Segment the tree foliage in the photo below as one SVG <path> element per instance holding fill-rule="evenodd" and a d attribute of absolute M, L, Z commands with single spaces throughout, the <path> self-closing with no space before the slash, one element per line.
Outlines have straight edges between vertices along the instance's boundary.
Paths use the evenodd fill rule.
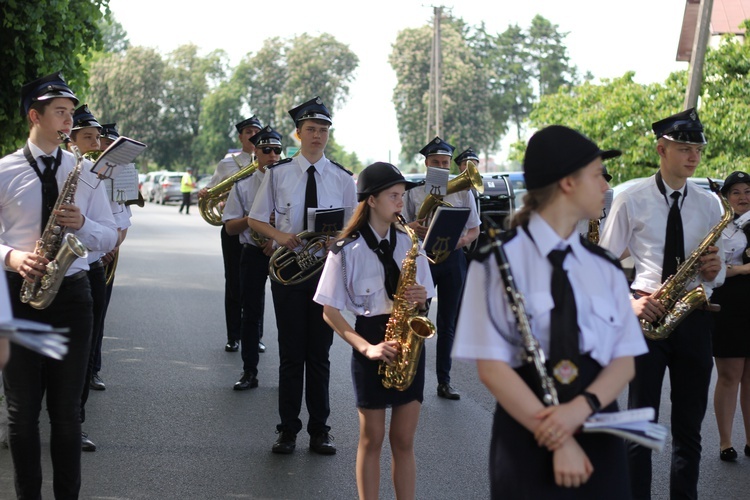
<path fill-rule="evenodd" d="M 41 1 L 5 0 L 0 3 L 0 92 L 3 98 L 0 104 L 0 156 L 16 150 L 28 135 L 28 128 L 24 119 L 19 112 L 21 87 L 26 83 L 50 73 L 61 71 L 75 93 L 83 93 L 87 85 L 87 77 L 82 57 L 101 46 L 103 40 L 97 24 L 108 14 L 109 0 L 69 0 Z"/>

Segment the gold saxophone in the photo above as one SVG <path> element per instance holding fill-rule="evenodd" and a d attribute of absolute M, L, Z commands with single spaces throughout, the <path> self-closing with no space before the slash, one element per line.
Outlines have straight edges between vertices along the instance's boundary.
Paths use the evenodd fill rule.
<path fill-rule="evenodd" d="M 225 179 L 215 186 L 207 190 L 206 194 L 200 198 L 198 204 L 199 212 L 205 221 L 214 226 L 222 226 L 223 206 L 227 199 L 234 183 L 253 174 L 258 167 L 258 161 L 255 159 L 245 166 L 240 166 L 235 156 L 232 156 L 240 168 L 238 172 Z"/>
<path fill-rule="evenodd" d="M 43 277 L 36 277 L 33 283 L 24 280 L 20 293 L 20 298 L 23 303 L 29 303 L 34 309 L 45 309 L 53 302 L 69 267 L 77 258 L 87 258 L 88 250 L 74 234 L 66 232 L 62 227 L 57 224 L 57 217 L 55 213 L 63 204 L 70 205 L 74 204 L 78 181 L 82 168 L 83 158 L 78 148 L 70 142 L 69 136 L 62 132 L 58 132 L 60 139 L 67 143 L 76 157 L 76 164 L 74 169 L 70 172 L 58 197 L 40 239 L 36 243 L 34 253 L 49 260 Z"/>
<path fill-rule="evenodd" d="M 379 368 L 379 374 L 383 375 L 382 383 L 384 387 L 403 391 L 409 388 L 415 377 L 424 340 L 433 336 L 436 330 L 434 324 L 425 316 L 417 315 L 417 305 L 403 299 L 406 288 L 416 283 L 416 274 L 417 268 L 416 259 L 419 253 L 419 240 L 414 231 L 409 227 L 402 216 L 398 215 L 399 222 L 411 239 L 412 245 L 402 262 L 402 266 L 396 292 L 393 299 L 393 309 L 386 326 L 385 341 L 397 341 L 399 345 L 399 351 L 393 363 L 389 365 L 381 361 Z"/>
<path fill-rule="evenodd" d="M 699 245 L 679 267 L 674 275 L 668 277 L 660 287 L 651 296 L 662 304 L 667 312 L 664 316 L 655 322 L 651 323 L 645 320 L 639 320 L 645 336 L 651 340 L 662 340 L 667 338 L 681 321 L 691 312 L 698 307 L 708 303 L 706 291 L 702 284 L 688 292 L 684 291 L 688 284 L 698 276 L 701 263 L 700 258 L 719 238 L 723 230 L 733 219 L 734 212 L 726 199 L 721 195 L 719 187 L 714 181 L 708 179 L 711 190 L 718 195 L 724 209 L 724 213 L 721 219 L 710 231 Z"/>

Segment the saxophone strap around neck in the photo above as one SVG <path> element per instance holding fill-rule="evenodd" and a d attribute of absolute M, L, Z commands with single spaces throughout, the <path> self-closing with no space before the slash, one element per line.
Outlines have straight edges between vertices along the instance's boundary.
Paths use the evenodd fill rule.
<path fill-rule="evenodd" d="M 40 171 L 38 163 L 31 153 L 28 141 L 23 148 L 23 153 L 26 159 L 35 172 L 41 182 L 42 194 L 41 221 L 41 232 L 43 233 L 56 202 L 59 194 L 56 178 L 57 171 L 61 163 L 62 155 L 62 149 L 58 148 L 56 157 L 53 165 L 47 167 L 44 172 Z"/>

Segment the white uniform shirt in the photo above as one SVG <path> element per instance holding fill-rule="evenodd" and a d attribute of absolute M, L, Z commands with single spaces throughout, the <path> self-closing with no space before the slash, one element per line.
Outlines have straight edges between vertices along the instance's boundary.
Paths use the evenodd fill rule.
<path fill-rule="evenodd" d="M 112 201 L 108 195 L 105 182 L 102 182 L 96 175 L 91 172 L 91 168 L 94 163 L 85 158 L 81 176 L 89 184 L 99 190 L 104 190 L 115 222 L 116 228 L 122 230 L 131 226 L 130 218 L 132 214 L 129 206 Z M 96 262 L 108 252 L 90 250 L 87 260 L 89 264 Z"/>
<path fill-rule="evenodd" d="M 393 301 L 388 297 L 385 286 L 385 272 L 382 264 L 373 250 L 369 248 L 362 236 L 345 246 L 337 253 L 329 252 L 313 301 L 323 305 L 328 305 L 340 310 L 349 310 L 356 315 L 373 316 L 392 313 Z M 417 258 L 417 268 L 416 281 L 426 288 L 428 298 L 433 297 L 435 292 L 428 261 L 421 253 Z M 400 268 L 403 260 L 412 245 L 411 240 L 404 232 L 396 231 L 397 240 L 393 255 Z M 346 269 L 346 278 L 341 264 L 344 258 Z M 379 243 L 383 239 L 373 231 Z"/>
<path fill-rule="evenodd" d="M 206 188 L 210 188 L 215 186 L 227 178 L 236 173 L 243 167 L 248 166 L 252 161 L 252 155 L 243 151 L 231 157 L 231 156 L 223 159 L 219 162 L 213 175 Z"/>
<path fill-rule="evenodd" d="M 481 222 L 478 214 L 476 200 L 470 190 L 467 190 L 447 195 L 442 200 L 449 203 L 454 207 L 467 207 L 471 209 L 469 216 L 462 235 L 466 234 L 466 230 L 479 226 Z M 403 213 L 407 222 L 413 222 L 424 200 L 428 194 L 424 185 L 418 186 L 406 192 L 404 200 L 404 208 Z"/>
<path fill-rule="evenodd" d="M 736 219 L 725 228 L 722 233 L 722 239 L 724 247 L 724 256 L 723 260 L 726 265 L 738 266 L 743 264 L 742 255 L 747 245 L 747 238 L 742 228 L 746 224 L 750 218 L 750 212 Z"/>
<path fill-rule="evenodd" d="M 33 252 L 42 232 L 41 221 L 42 194 L 41 181 L 24 156 L 22 148 L 0 160 L 0 258 L 4 262 L 7 255 L 12 249 L 29 252 Z M 116 226 L 106 194 L 105 189 L 91 189 L 94 184 L 88 174 L 81 173 L 75 195 L 75 205 L 79 207 L 85 218 L 83 226 L 77 231 L 71 230 L 90 251 L 108 252 L 113 249 L 117 241 L 117 233 Z M 61 162 L 56 174 L 58 188 L 61 192 L 69 173 L 75 168 L 75 157 L 70 153 L 63 150 Z M 77 259 L 70 267 L 65 275 L 69 276 L 81 270 L 88 270 L 86 259 Z M 44 169 L 44 163 L 39 158 L 45 154 L 29 141 L 32 156 L 37 159 L 40 169 Z M 51 154 L 56 157 L 57 149 Z"/>
<path fill-rule="evenodd" d="M 611 211 L 601 230 L 600 245 L 619 257 L 627 248 L 635 263 L 635 278 L 632 284 L 633 289 L 651 293 L 657 290 L 661 283 L 667 219 L 672 201 L 670 195 L 675 191 L 665 184 L 667 201 L 658 189 L 654 175 L 621 192 L 613 201 Z M 721 218 L 721 208 L 714 197 L 702 188 L 687 181 L 687 197 L 680 197 L 685 249 L 685 258 L 689 256 Z M 710 295 L 712 289 L 721 285 L 725 277 L 725 266 L 712 282 L 704 282 Z M 719 256 L 723 255 L 723 244 L 720 237 L 716 244 L 719 248 Z M 687 286 L 688 290 L 696 287 L 700 283 L 697 279 Z"/>
<path fill-rule="evenodd" d="M 288 162 L 269 168 L 257 193 L 249 214 L 252 219 L 266 222 L 270 219 L 271 213 L 275 210 L 275 226 L 280 232 L 297 234 L 303 231 L 305 212 L 305 194 L 308 175 L 307 170 L 312 164 L 301 155 L 297 155 Z M 351 175 L 332 163 L 324 156 L 314 165 L 319 208 L 344 208 L 349 215 L 353 207 L 357 205 L 356 186 Z"/>
<path fill-rule="evenodd" d="M 504 247 L 517 288 L 524 298 L 532 332 L 539 342 L 543 351 L 549 355 L 550 316 L 554 305 L 551 289 L 552 266 L 547 257 L 550 251 L 570 246 L 572 251 L 564 261 L 563 267 L 567 271 L 576 301 L 580 351 L 588 354 L 604 367 L 614 358 L 644 354 L 647 349 L 639 323 L 631 308 L 626 280 L 623 272 L 607 260 L 590 252 L 581 244 L 579 235 L 576 231 L 565 241 L 537 214 L 533 214 L 529 222 L 528 229 L 534 240 L 519 226 L 516 234 Z M 522 348 L 507 341 L 504 336 L 520 340 L 516 319 L 510 307 L 494 254 L 483 262 L 473 261 L 469 268 L 453 349 L 454 358 L 499 360 L 516 367 L 520 365 Z"/>
<path fill-rule="evenodd" d="M 221 221 L 226 222 L 230 220 L 243 218 L 248 215 L 254 199 L 265 175 L 262 171 L 256 170 L 252 175 L 237 182 L 233 185 L 224 208 Z M 248 226 L 239 236 L 239 240 L 243 244 L 257 245 L 251 236 L 251 231 Z"/>

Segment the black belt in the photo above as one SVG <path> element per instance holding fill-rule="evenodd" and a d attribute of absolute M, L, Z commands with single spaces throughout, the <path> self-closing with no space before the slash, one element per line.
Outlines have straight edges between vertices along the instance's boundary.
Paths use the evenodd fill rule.
<path fill-rule="evenodd" d="M 101 268 L 105 266 L 105 265 L 100 258 L 98 260 L 92 263 L 89 263 L 89 266 L 90 270 L 93 270 Z"/>
<path fill-rule="evenodd" d="M 87 271 L 82 270 L 68 276 L 65 276 L 64 281 L 64 282 L 71 283 L 69 282 L 74 282 L 87 277 Z"/>

